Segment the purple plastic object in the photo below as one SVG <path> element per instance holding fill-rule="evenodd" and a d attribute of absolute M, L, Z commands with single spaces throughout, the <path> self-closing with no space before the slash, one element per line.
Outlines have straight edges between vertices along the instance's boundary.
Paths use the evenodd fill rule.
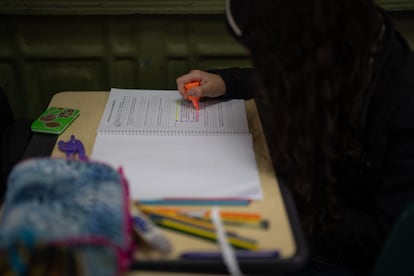
<path fill-rule="evenodd" d="M 85 153 L 84 145 L 83 144 L 80 140 L 76 139 L 74 135 L 71 135 L 71 136 L 70 140 L 65 142 L 66 141 L 60 140 L 58 143 L 58 149 L 64 152 L 65 152 L 67 160 L 72 160 L 76 159 L 76 155 L 77 155 L 79 160 L 87 161 L 89 160 Z"/>

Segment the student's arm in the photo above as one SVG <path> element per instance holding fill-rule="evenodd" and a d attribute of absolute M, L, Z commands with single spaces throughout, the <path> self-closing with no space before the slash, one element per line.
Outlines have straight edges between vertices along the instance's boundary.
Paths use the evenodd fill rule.
<path fill-rule="evenodd" d="M 254 97 L 255 87 L 256 87 L 255 82 L 255 73 L 254 69 L 250 68 L 241 68 L 235 67 L 233 68 L 213 70 L 209 71 L 220 75 L 224 82 L 226 86 L 226 91 L 222 98 L 231 98 L 250 99 Z"/>
<path fill-rule="evenodd" d="M 196 70 L 192 70 L 188 73 L 178 77 L 176 80 L 178 92 L 184 97 L 187 95 L 205 97 L 219 97 L 223 99 L 234 98 L 249 99 L 253 97 L 254 93 L 254 70 L 249 68 L 230 68 L 226 69 L 221 69 L 206 71 Z M 184 85 L 187 83 L 195 81 L 200 82 L 200 86 L 192 88 L 185 92 Z"/>

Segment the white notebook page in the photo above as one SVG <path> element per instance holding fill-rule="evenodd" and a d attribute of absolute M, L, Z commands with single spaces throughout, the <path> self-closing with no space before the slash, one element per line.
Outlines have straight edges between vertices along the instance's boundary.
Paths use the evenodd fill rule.
<path fill-rule="evenodd" d="M 98 134 L 96 140 L 92 155 L 93 160 L 102 160 L 116 167 L 122 167 L 129 184 L 131 197 L 135 199 L 146 199 L 188 198 L 192 199 L 201 198 L 209 199 L 234 198 L 257 200 L 262 198 L 262 192 L 252 144 L 251 136 L 247 135 L 237 136 L 145 136 Z"/>
<path fill-rule="evenodd" d="M 258 200 L 263 197 L 253 147 L 252 138 L 249 132 L 243 100 L 201 102 L 199 112 L 193 108 L 191 102 L 183 100 L 178 91 L 168 90 L 150 90 L 112 89 L 101 120 L 91 157 L 93 160 L 106 162 L 116 167 L 122 167 L 130 185 L 131 197 L 135 199 L 159 200 L 168 198 L 211 199 L 225 199 L 230 198 Z"/>

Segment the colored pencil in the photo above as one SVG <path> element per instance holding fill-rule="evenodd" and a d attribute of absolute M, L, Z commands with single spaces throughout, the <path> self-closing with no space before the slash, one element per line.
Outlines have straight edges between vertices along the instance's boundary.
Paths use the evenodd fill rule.
<path fill-rule="evenodd" d="M 170 198 L 172 199 L 144 200 L 140 200 L 140 204 L 145 205 L 164 205 L 172 206 L 170 205 L 183 206 L 220 206 L 247 206 L 250 204 L 250 200 L 236 199 L 216 199 L 218 200 L 212 199 L 176 199 Z"/>
<path fill-rule="evenodd" d="M 200 218 L 210 218 L 210 210 L 185 210 L 177 208 L 160 207 L 142 206 L 139 207 L 144 211 L 154 211 L 166 213 L 171 214 L 180 214 L 193 217 Z M 223 220 L 227 219 L 237 221 L 261 221 L 261 216 L 259 213 L 245 212 L 221 211 L 220 210 L 220 215 Z"/>
<path fill-rule="evenodd" d="M 236 258 L 243 259 L 254 259 L 275 258 L 279 258 L 280 254 L 279 251 L 275 250 L 236 250 L 235 253 Z M 180 254 L 180 258 L 187 259 L 219 259 L 223 258 L 222 253 L 217 251 L 190 251 L 188 252 L 184 252 Z"/>
<path fill-rule="evenodd" d="M 238 212 L 220 211 L 220 215 L 222 218 L 238 220 L 251 220 L 256 221 L 261 220 L 261 215 L 256 213 Z M 210 217 L 210 211 L 208 210 L 200 211 L 182 211 L 188 215 L 201 217 L 208 218 Z"/>
<path fill-rule="evenodd" d="M 198 221 L 193 219 L 189 219 L 185 217 L 175 216 L 156 214 L 152 213 L 154 214 L 147 214 L 151 220 L 155 221 L 161 219 L 166 219 L 196 228 L 203 230 L 210 231 L 215 233 L 215 228 L 213 224 L 207 223 L 201 223 Z M 234 237 L 241 240 L 252 243 L 256 243 L 257 242 L 253 239 L 245 237 L 242 237 L 231 231 L 226 231 L 226 235 L 230 237 Z"/>
<path fill-rule="evenodd" d="M 268 220 L 254 221 L 238 221 L 226 219 L 222 219 L 223 224 L 227 226 L 240 227 L 247 228 L 260 229 L 264 230 L 268 229 L 270 224 Z M 211 219 L 210 219 L 200 219 L 198 220 L 211 221 Z"/>
<path fill-rule="evenodd" d="M 214 230 L 204 228 L 195 226 L 190 224 L 178 221 L 171 218 L 159 216 L 150 216 L 154 223 L 160 226 L 183 233 L 202 238 L 208 240 L 212 241 L 216 241 L 216 235 Z M 232 245 L 237 248 L 254 250 L 258 248 L 257 244 L 250 239 L 238 236 L 228 235 L 228 242 Z"/>
<path fill-rule="evenodd" d="M 208 216 L 204 215 L 205 211 L 204 210 L 198 211 L 193 211 L 185 210 L 177 208 L 163 207 L 158 207 L 140 206 L 140 208 L 144 213 L 151 214 L 167 215 L 168 216 L 179 217 L 183 219 L 190 218 L 188 221 L 197 224 L 201 222 L 207 222 L 209 225 L 206 227 L 214 227 L 211 220 Z M 261 219 L 259 214 L 253 213 L 231 212 L 226 211 L 221 213 L 222 217 L 221 218 L 224 225 L 233 226 L 252 228 L 263 229 L 268 229 L 269 223 L 267 220 Z"/>

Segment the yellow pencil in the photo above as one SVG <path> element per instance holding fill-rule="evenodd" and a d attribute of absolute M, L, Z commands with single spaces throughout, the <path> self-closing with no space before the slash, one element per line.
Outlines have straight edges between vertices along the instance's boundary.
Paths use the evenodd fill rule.
<path fill-rule="evenodd" d="M 214 225 L 210 222 L 207 220 L 201 220 L 194 218 L 185 216 L 178 213 L 175 213 L 171 211 L 167 211 L 154 209 L 145 209 L 145 208 L 141 210 L 143 210 L 145 214 L 150 215 L 164 216 L 165 217 L 177 219 L 186 223 L 194 224 L 195 225 L 201 227 L 212 229 L 214 229 Z"/>
<path fill-rule="evenodd" d="M 256 213 L 240 212 L 222 211 L 221 210 L 220 215 L 222 219 L 242 221 L 260 221 L 261 219 L 261 215 Z M 202 218 L 210 218 L 210 211 L 208 210 L 202 211 L 204 210 L 200 211 L 182 211 L 182 213 L 187 215 L 190 216 Z"/>
<path fill-rule="evenodd" d="M 216 236 L 214 231 L 208 229 L 202 228 L 188 224 L 183 222 L 175 221 L 174 219 L 170 219 L 166 217 L 157 216 L 155 217 L 151 217 L 156 224 L 162 227 L 168 228 L 182 233 L 190 234 L 190 235 L 202 238 L 213 241 L 216 241 Z M 237 248 L 253 250 L 258 248 L 257 244 L 251 240 L 240 237 L 232 236 L 228 236 L 228 240 L 230 244 Z"/>
<path fill-rule="evenodd" d="M 268 220 L 254 221 L 241 221 L 239 220 L 225 219 L 226 218 L 222 219 L 223 224 L 227 226 L 233 226 L 247 228 L 252 228 L 265 230 L 269 228 L 269 224 L 270 224 Z M 203 218 L 193 218 L 193 219 L 212 223 L 211 219 Z"/>

